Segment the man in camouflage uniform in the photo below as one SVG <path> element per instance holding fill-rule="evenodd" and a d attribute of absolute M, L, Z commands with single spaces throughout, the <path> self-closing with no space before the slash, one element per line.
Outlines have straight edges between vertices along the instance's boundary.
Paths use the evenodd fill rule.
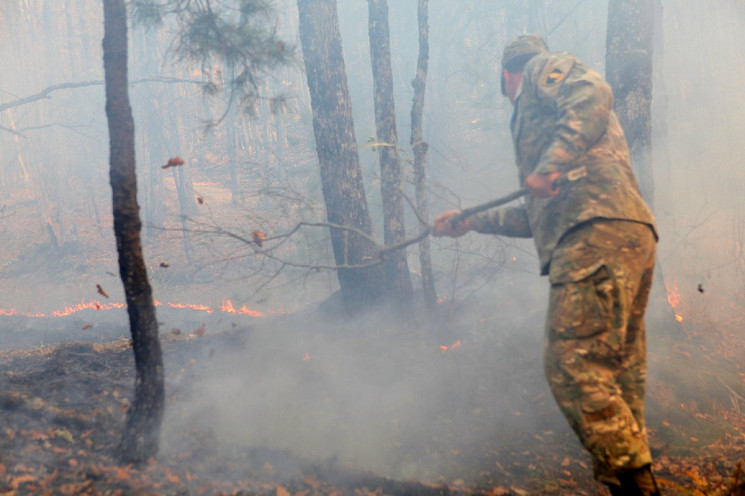
<path fill-rule="evenodd" d="M 595 478 L 609 486 L 613 495 L 659 495 L 652 471 L 644 417 L 646 358 L 644 317 L 655 261 L 656 235 L 654 217 L 642 198 L 632 171 L 625 136 L 613 111 L 613 92 L 601 76 L 569 53 L 550 53 L 539 35 L 524 35 L 508 43 L 502 59 L 502 91 L 514 105 L 511 127 L 520 181 L 531 191 L 524 204 L 479 213 L 455 224 L 450 221 L 459 211 L 446 211 L 435 219 L 434 236 L 460 236 L 469 231 L 519 237 L 534 237 L 542 275 L 548 275 L 551 285 L 546 329 L 544 361 L 545 375 L 559 407 L 593 459 Z"/>

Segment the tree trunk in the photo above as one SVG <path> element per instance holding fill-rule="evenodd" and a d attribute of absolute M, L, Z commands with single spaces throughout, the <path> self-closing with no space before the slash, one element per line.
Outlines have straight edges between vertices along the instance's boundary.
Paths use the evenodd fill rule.
<path fill-rule="evenodd" d="M 606 75 L 614 93 L 614 109 L 625 132 L 632 160 L 643 197 L 652 208 L 654 204 L 654 184 L 652 162 L 651 117 L 653 78 L 654 0 L 610 0 L 609 4 L 606 46 Z M 662 267 L 658 261 L 655 269 L 654 284 L 650 295 L 649 312 L 655 321 L 662 321 L 667 334 L 674 335 L 682 330 L 675 317 L 674 310 L 668 302 Z"/>
<path fill-rule="evenodd" d="M 403 205 L 401 161 L 400 161 L 393 89 L 393 80 L 390 56 L 390 44 L 387 0 L 368 0 L 369 12 L 369 35 L 373 80 L 377 142 L 383 145 L 377 148 L 380 162 L 384 231 L 384 241 L 387 246 L 403 241 L 406 237 Z M 387 286 L 393 290 L 391 295 L 398 304 L 407 307 L 412 297 L 412 285 L 407 260 L 406 250 L 402 249 L 389 254 L 384 265 Z"/>
<path fill-rule="evenodd" d="M 137 199 L 137 187 L 135 169 L 134 123 L 129 100 L 127 74 L 127 24 L 124 0 L 104 0 L 104 34 L 103 45 L 106 92 L 106 111 L 108 122 L 110 145 L 110 181 L 112 189 L 114 228 L 119 258 L 119 269 L 125 293 L 136 366 L 136 377 L 134 401 L 127 413 L 125 428 L 119 448 L 119 455 L 124 462 L 143 463 L 156 454 L 159 446 L 159 436 L 164 407 L 164 371 L 154 304 L 143 256 L 140 232 L 141 224 Z"/>
<path fill-rule="evenodd" d="M 383 294 L 382 271 L 379 266 L 358 267 L 369 264 L 369 258 L 375 254 L 375 244 L 368 238 L 350 229 L 356 230 L 368 236 L 372 236 L 372 226 L 367 205 L 355 137 L 350 97 L 348 88 L 335 0 L 297 0 L 299 16 L 299 30 L 313 115 L 313 126 L 328 223 L 349 228 L 349 229 L 330 228 L 332 244 L 343 303 L 347 311 L 354 312 L 369 308 Z"/>
<path fill-rule="evenodd" d="M 410 143 L 412 147 L 414 156 L 413 166 L 415 178 L 416 204 L 420 217 L 426 220 L 429 216 L 429 209 L 426 191 L 426 183 L 425 164 L 428 145 L 423 138 L 423 110 L 429 59 L 428 18 L 428 0 L 418 0 L 418 37 L 419 49 L 416 75 L 412 82 L 414 93 L 411 114 L 411 136 Z M 436 306 L 437 300 L 430 254 L 429 238 L 427 236 L 419 245 L 419 255 L 424 304 L 431 308 Z M 420 235 L 428 226 L 420 224 L 419 230 Z"/>
<path fill-rule="evenodd" d="M 182 230 L 182 235 L 184 246 L 184 251 L 190 266 L 193 262 L 193 249 L 189 233 L 188 224 L 189 219 L 193 218 L 197 211 L 196 209 L 195 196 L 193 188 L 193 183 L 188 165 L 173 168 L 174 181 L 176 186 L 179 205 Z"/>
<path fill-rule="evenodd" d="M 614 109 L 625 132 L 635 170 L 643 196 L 649 205 L 653 207 L 654 185 L 651 163 L 651 104 L 652 98 L 654 11 L 653 0 L 610 0 L 609 4 L 606 46 L 606 79 L 613 89 L 615 100 Z"/>

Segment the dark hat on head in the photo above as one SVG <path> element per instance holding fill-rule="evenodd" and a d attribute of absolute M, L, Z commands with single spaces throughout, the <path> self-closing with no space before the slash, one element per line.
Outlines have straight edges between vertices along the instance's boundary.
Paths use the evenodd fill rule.
<path fill-rule="evenodd" d="M 548 48 L 545 42 L 539 34 L 528 34 L 522 35 L 510 41 L 506 46 L 503 53 L 501 64 L 503 68 L 510 70 L 519 70 L 523 67 L 511 68 L 510 64 L 519 60 L 527 60 L 531 57 L 541 53 L 548 52 Z"/>

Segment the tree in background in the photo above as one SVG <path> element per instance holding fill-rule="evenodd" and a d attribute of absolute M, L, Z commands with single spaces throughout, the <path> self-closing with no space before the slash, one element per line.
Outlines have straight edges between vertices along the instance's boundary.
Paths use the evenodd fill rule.
<path fill-rule="evenodd" d="M 417 14 L 418 24 L 418 45 L 419 45 L 416 74 L 411 84 L 414 90 L 411 113 L 411 134 L 410 143 L 414 154 L 413 163 L 416 204 L 420 216 L 424 219 L 429 218 L 429 209 L 426 185 L 425 163 L 428 145 L 423 138 L 423 111 L 429 60 L 428 0 L 418 0 Z M 437 302 L 430 252 L 429 238 L 424 238 L 419 246 L 419 255 L 424 303 L 432 309 Z M 420 235 L 427 227 L 420 224 Z"/>
<path fill-rule="evenodd" d="M 368 26 L 373 78 L 375 116 L 377 139 L 381 178 L 381 191 L 383 210 L 384 243 L 391 246 L 405 239 L 405 229 L 402 188 L 402 174 L 398 143 L 390 50 L 390 36 L 387 0 L 368 0 L 369 14 L 369 22 Z M 405 305 L 410 302 L 412 295 L 412 287 L 405 248 L 391 253 L 386 258 L 384 267 L 387 284 L 391 289 L 396 302 Z"/>
<path fill-rule="evenodd" d="M 260 87 L 264 76 L 270 71 L 294 61 L 294 49 L 278 36 L 274 26 L 275 12 L 270 2 L 263 0 L 204 0 L 197 2 L 185 2 L 178 0 L 132 0 L 131 5 L 134 20 L 150 27 L 162 25 L 167 17 L 173 18 L 178 25 L 173 51 L 176 61 L 186 61 L 199 63 L 206 78 L 205 92 L 212 95 L 226 89 L 229 96 L 226 111 L 217 121 L 209 122 L 210 127 L 220 123 L 232 106 L 236 104 L 248 112 L 252 111 L 257 100 L 267 96 L 261 94 Z"/>
<path fill-rule="evenodd" d="M 642 194 L 649 205 L 653 207 L 654 193 L 654 183 L 651 160 L 651 110 L 653 78 L 654 5 L 652 0 L 610 0 L 608 7 L 608 21 L 606 45 L 606 79 L 613 89 L 614 95 L 614 109 L 626 134 L 632 160 L 639 181 Z"/>
<path fill-rule="evenodd" d="M 378 302 L 384 291 L 381 267 L 367 264 L 377 252 L 371 237 L 372 229 L 360 166 L 340 34 L 335 0 L 298 0 L 299 28 L 313 115 L 313 127 L 327 217 L 330 224 L 331 239 L 343 304 L 347 311 L 358 311 Z"/>
<path fill-rule="evenodd" d="M 105 74 L 106 112 L 108 120 L 110 151 L 110 181 L 112 189 L 114 228 L 119 258 L 119 269 L 125 293 L 136 366 L 135 394 L 133 403 L 127 412 L 126 422 L 119 450 L 120 457 L 127 462 L 142 463 L 157 453 L 165 398 L 163 360 L 158 334 L 158 326 L 152 293 L 143 256 L 135 164 L 134 124 L 129 100 L 127 66 L 127 18 L 124 0 L 104 0 L 104 24 L 103 57 Z"/>
<path fill-rule="evenodd" d="M 606 44 L 606 77 L 614 92 L 614 109 L 625 132 L 632 161 L 643 198 L 654 209 L 654 172 L 652 164 L 652 96 L 654 67 L 653 54 L 655 20 L 653 0 L 610 0 L 608 7 L 608 22 Z M 675 318 L 675 312 L 668 301 L 662 266 L 658 260 L 655 270 L 655 281 L 650 298 L 650 313 L 659 312 L 669 334 L 674 334 L 681 331 L 680 325 Z"/>

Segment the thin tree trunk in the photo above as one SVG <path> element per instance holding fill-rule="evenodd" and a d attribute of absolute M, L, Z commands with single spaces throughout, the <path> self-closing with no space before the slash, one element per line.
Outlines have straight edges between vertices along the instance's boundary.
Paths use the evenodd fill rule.
<path fill-rule="evenodd" d="M 372 67 L 377 141 L 383 145 L 377 148 L 380 160 L 381 182 L 381 192 L 383 209 L 384 241 L 387 246 L 402 242 L 406 238 L 403 203 L 401 162 L 399 152 L 393 89 L 393 80 L 390 56 L 390 42 L 387 0 L 368 0 L 369 12 L 369 36 Z M 407 260 L 406 250 L 402 249 L 392 253 L 386 259 L 384 269 L 388 285 L 392 290 L 392 296 L 401 308 L 407 308 L 412 296 L 412 285 Z"/>
<path fill-rule="evenodd" d="M 187 164 L 182 167 L 173 168 L 174 181 L 176 186 L 179 205 L 185 255 L 189 264 L 193 264 L 193 249 L 188 228 L 188 220 L 196 215 L 196 209 L 195 196 L 190 171 Z"/>
<path fill-rule="evenodd" d="M 426 183 L 425 164 L 428 145 L 423 138 L 423 111 L 429 59 L 428 22 L 428 0 L 418 0 L 418 36 L 419 50 L 416 75 L 412 82 L 414 93 L 411 114 L 411 141 L 414 157 L 413 165 L 415 180 L 416 202 L 418 212 L 423 219 L 427 219 L 429 215 L 428 198 L 426 192 Z M 427 236 L 419 245 L 419 255 L 423 295 L 425 304 L 432 309 L 436 306 L 437 300 L 430 254 L 429 238 Z M 428 227 L 420 224 L 419 229 L 420 234 Z"/>
<path fill-rule="evenodd" d="M 118 454 L 124 462 L 143 463 L 157 453 L 164 406 L 164 371 L 154 304 L 143 256 L 140 232 L 141 223 L 137 201 L 137 188 L 135 168 L 134 125 L 128 94 L 127 69 L 127 24 L 124 0 L 104 0 L 104 33 L 103 46 L 106 89 L 106 111 L 108 122 L 110 145 L 110 175 L 115 233 L 119 258 L 119 269 L 125 293 L 136 366 L 136 377 L 134 401 L 127 413 L 126 422 Z"/>
<path fill-rule="evenodd" d="M 335 0 L 297 0 L 299 16 L 299 29 L 313 114 L 313 126 L 327 217 L 330 223 L 355 229 L 368 235 L 372 234 L 372 223 L 370 219 L 356 144 L 350 97 L 345 69 Z M 330 232 L 336 265 L 340 267 L 337 273 L 343 303 L 346 310 L 353 313 L 370 308 L 383 294 L 382 271 L 379 266 L 356 268 L 367 263 L 376 251 L 374 243 L 353 231 L 331 227 Z"/>

